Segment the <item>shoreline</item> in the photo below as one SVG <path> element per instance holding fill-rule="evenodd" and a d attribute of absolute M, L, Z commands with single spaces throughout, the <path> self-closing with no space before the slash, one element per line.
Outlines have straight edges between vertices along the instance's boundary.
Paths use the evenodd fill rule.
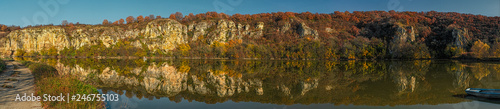
<path fill-rule="evenodd" d="M 147 56 L 143 57 L 131 56 L 127 56 L 109 57 L 105 56 L 91 57 L 76 57 L 46 56 L 2 56 L 0 57 L 9 58 L 49 58 L 62 59 L 66 58 L 73 59 L 144 59 L 142 58 L 151 59 L 182 59 L 203 60 L 271 60 L 292 61 L 352 61 L 350 60 L 359 61 L 405 61 L 426 60 L 447 60 L 460 61 L 477 62 L 500 61 L 500 58 L 487 58 L 483 59 L 473 58 L 460 58 L 440 59 L 436 58 L 420 59 L 336 59 L 332 60 L 316 59 L 287 59 L 277 58 L 279 59 L 273 58 L 240 58 L 236 59 L 226 58 L 212 58 L 192 57 L 165 57 Z"/>
<path fill-rule="evenodd" d="M 6 62 L 7 68 L 2 73 L 0 79 L 4 85 L 1 86 L 8 86 L 6 87 L 2 87 L 2 89 L 0 92 L 1 96 L 0 97 L 0 107 L 7 109 L 18 108 L 29 108 L 39 109 L 43 108 L 41 102 L 37 101 L 14 101 L 17 95 L 28 94 L 26 95 L 32 94 L 36 94 L 36 88 L 34 76 L 32 75 L 30 70 L 25 66 L 18 62 L 13 60 L 2 60 Z"/>

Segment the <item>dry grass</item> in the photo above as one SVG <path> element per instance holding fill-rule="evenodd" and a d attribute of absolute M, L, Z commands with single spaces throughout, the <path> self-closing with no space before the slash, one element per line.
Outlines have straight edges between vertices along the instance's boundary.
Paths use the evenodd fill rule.
<path fill-rule="evenodd" d="M 58 75 L 57 70 L 51 66 L 44 64 L 29 62 L 24 60 L 23 64 L 29 67 L 35 77 L 36 92 L 38 96 L 43 96 L 44 94 L 57 95 L 61 93 L 65 96 L 68 92 L 70 95 L 77 94 L 83 95 L 84 94 L 97 94 L 99 93 L 95 87 L 79 80 L 75 77 L 70 76 L 66 75 L 64 76 Z M 69 102 L 53 101 L 42 101 L 42 106 L 45 108 L 55 108 L 59 109 L 60 108 L 64 109 L 69 108 L 92 108 L 90 109 L 104 108 L 104 102 L 100 101 L 75 101 L 69 100 Z"/>

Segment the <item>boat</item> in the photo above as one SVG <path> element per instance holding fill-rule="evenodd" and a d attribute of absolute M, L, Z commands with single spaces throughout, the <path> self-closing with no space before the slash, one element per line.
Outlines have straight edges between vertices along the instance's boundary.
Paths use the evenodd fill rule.
<path fill-rule="evenodd" d="M 465 91 L 467 94 L 479 97 L 487 98 L 491 98 L 500 99 L 500 89 L 489 89 L 473 88 L 467 88 Z"/>

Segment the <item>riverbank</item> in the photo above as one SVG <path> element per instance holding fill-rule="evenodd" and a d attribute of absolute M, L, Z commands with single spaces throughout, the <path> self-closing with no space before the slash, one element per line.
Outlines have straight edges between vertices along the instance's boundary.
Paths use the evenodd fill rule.
<path fill-rule="evenodd" d="M 57 70 L 53 67 L 45 64 L 37 63 L 29 61 L 22 61 L 21 63 L 27 67 L 31 70 L 34 77 L 35 91 L 38 97 L 44 95 L 42 94 L 58 95 L 61 93 L 65 94 L 69 93 L 70 94 L 81 94 L 79 95 L 88 94 L 97 94 L 99 93 L 96 88 L 89 84 L 83 82 L 69 75 L 65 75 L 63 76 L 58 74 Z M 69 102 L 51 101 L 42 101 L 41 103 L 44 108 L 91 108 L 95 109 L 98 108 L 104 108 L 104 102 L 100 101 L 75 101 L 69 100 Z"/>
<path fill-rule="evenodd" d="M 12 60 L 8 60 L 4 61 L 0 60 L 0 69 L 2 70 L 0 76 L 1 87 L 0 88 L 0 109 L 15 109 L 19 108 L 26 109 L 41 109 L 42 107 L 40 102 L 26 101 L 15 101 L 17 94 L 23 95 L 24 93 L 29 94 L 35 93 L 35 91 L 34 78 L 30 71 L 27 67 L 23 66 L 18 62 Z"/>
<path fill-rule="evenodd" d="M 316 59 L 297 59 L 277 58 L 240 58 L 236 59 L 226 58 L 221 58 L 201 57 L 167 57 L 151 56 L 147 57 L 127 56 L 107 56 L 87 57 L 70 57 L 50 56 L 2 56 L 5 57 L 12 58 L 16 58 L 19 60 L 23 60 L 18 58 L 51 58 L 62 59 L 66 58 L 73 59 L 84 59 L 88 58 L 93 59 L 185 59 L 206 60 L 288 60 L 292 61 L 299 60 L 307 60 L 328 61 L 347 61 L 351 60 L 362 61 L 388 61 L 386 60 L 393 61 L 402 61 L 423 60 L 452 60 L 468 62 L 496 62 L 500 61 L 500 58 L 481 58 L 483 59 L 477 58 L 468 57 L 454 58 L 447 58 L 443 59 L 437 58 L 412 59 L 336 59 L 332 60 Z"/>

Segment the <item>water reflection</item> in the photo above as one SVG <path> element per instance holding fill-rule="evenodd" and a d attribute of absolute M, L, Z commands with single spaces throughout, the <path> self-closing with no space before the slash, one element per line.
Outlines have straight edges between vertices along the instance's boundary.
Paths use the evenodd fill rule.
<path fill-rule="evenodd" d="M 443 61 L 419 60 L 415 61 L 384 61 L 380 62 L 368 61 L 245 61 L 223 60 L 149 60 L 91 59 L 28 59 L 31 60 L 45 62 L 54 66 L 62 74 L 76 76 L 85 81 L 93 83 L 105 93 L 117 93 L 131 100 L 148 100 L 166 99 L 178 103 L 182 101 L 199 102 L 210 104 L 229 102 L 247 102 L 268 103 L 281 105 L 304 104 L 319 104 L 384 106 L 409 105 L 423 104 L 427 105 L 446 104 L 451 104 L 470 101 L 466 99 L 454 97 L 452 95 L 462 94 L 464 89 L 469 87 L 492 88 L 500 88 L 500 63 L 473 62 Z"/>

